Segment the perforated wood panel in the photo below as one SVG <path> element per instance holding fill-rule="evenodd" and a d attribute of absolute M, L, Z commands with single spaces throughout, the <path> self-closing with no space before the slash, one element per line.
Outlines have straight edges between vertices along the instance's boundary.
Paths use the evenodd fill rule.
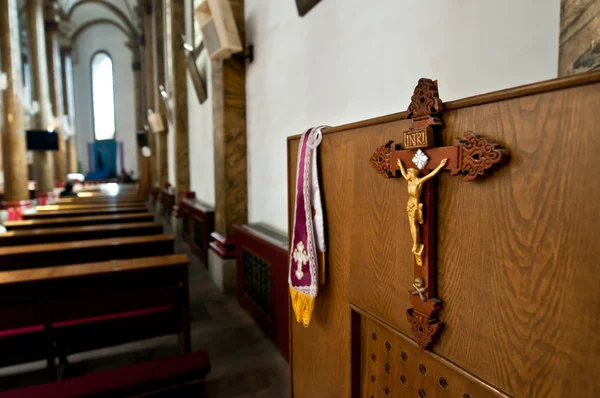
<path fill-rule="evenodd" d="M 360 360 L 354 363 L 360 362 L 360 397 L 371 398 L 404 397 L 417 398 L 471 398 L 508 397 L 450 363 L 431 353 L 420 349 L 414 342 L 398 332 L 373 319 L 367 315 L 354 312 L 353 317 L 361 317 L 357 324 L 361 326 L 354 329 L 352 339 L 360 338 Z"/>

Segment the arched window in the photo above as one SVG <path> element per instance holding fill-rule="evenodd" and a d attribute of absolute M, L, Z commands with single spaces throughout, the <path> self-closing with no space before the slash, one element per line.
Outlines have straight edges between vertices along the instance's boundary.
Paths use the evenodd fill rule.
<path fill-rule="evenodd" d="M 112 60 L 108 54 L 104 52 L 98 52 L 92 57 L 91 64 L 92 96 L 93 119 L 95 140 L 107 140 L 114 139 L 115 133 L 115 112 L 114 99 L 113 76 L 113 65 Z"/>

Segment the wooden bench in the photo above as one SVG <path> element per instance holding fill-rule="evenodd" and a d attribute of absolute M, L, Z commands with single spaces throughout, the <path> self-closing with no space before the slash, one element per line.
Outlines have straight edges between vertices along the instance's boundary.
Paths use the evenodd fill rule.
<path fill-rule="evenodd" d="M 114 194 L 98 191 L 79 191 L 81 192 L 77 192 L 77 197 L 141 197 L 138 193 L 134 191 L 130 191 L 120 192 L 116 195 Z"/>
<path fill-rule="evenodd" d="M 68 354 L 176 332 L 179 336 L 180 352 L 190 351 L 190 338 L 188 284 L 188 257 L 183 254 L 171 255 L 30 269 L 0 272 L 0 364 L 5 365 L 15 361 L 31 360 L 31 352 L 46 357 L 51 375 L 53 374 L 55 357 L 66 358 Z"/>
<path fill-rule="evenodd" d="M 201 397 L 204 390 L 204 380 L 210 372 L 210 364 L 208 355 L 204 350 L 183 355 L 167 357 L 131 365 L 123 368 L 109 370 L 90 374 L 63 381 L 18 389 L 0 393 L 0 398 L 51 398 L 100 397 L 166 397 L 170 396 L 179 397 Z"/>
<path fill-rule="evenodd" d="M 98 198 L 88 197 L 90 198 L 82 197 L 84 198 L 74 197 L 66 197 L 57 199 L 56 204 L 94 204 L 102 204 L 104 203 L 109 204 L 113 203 L 117 204 L 134 203 L 144 203 L 144 200 L 136 197 L 120 197 L 116 197 Z"/>
<path fill-rule="evenodd" d="M 172 234 L 159 234 L 161 235 L 142 236 L 75 241 L 38 244 L 7 247 L 0 247 L 0 270 L 10 270 L 47 267 L 52 266 L 85 263 L 92 261 L 107 261 L 115 259 L 125 259 L 172 254 L 174 250 L 174 238 Z"/>
<path fill-rule="evenodd" d="M 117 202 L 109 203 L 111 202 L 103 203 L 79 203 L 75 203 L 65 204 L 43 205 L 36 206 L 36 210 L 39 212 L 57 211 L 78 210 L 91 210 L 111 208 L 132 207 L 146 207 L 145 203 L 141 202 L 135 202 L 123 203 Z"/>
<path fill-rule="evenodd" d="M 78 210 L 68 210 L 46 211 L 30 214 L 23 214 L 23 220 L 47 218 L 68 217 L 76 217 L 96 215 L 111 214 L 133 213 L 138 212 L 147 212 L 145 205 L 139 205 L 137 206 L 113 206 L 96 209 Z"/>
<path fill-rule="evenodd" d="M 51 228 L 55 228 L 71 226 L 96 225 L 116 223 L 126 223 L 149 222 L 154 220 L 154 214 L 147 212 L 142 213 L 134 213 L 116 214 L 89 216 L 75 217 L 64 217 L 44 219 L 13 221 L 8 221 L 3 224 L 7 231 L 28 229 Z"/>
<path fill-rule="evenodd" d="M 56 242 L 109 238 L 116 237 L 151 235 L 161 234 L 163 230 L 162 224 L 155 222 L 139 222 L 141 223 L 107 224 L 79 226 L 52 228 L 47 228 L 11 231 L 0 234 L 0 247 L 5 246 L 27 245 Z"/>

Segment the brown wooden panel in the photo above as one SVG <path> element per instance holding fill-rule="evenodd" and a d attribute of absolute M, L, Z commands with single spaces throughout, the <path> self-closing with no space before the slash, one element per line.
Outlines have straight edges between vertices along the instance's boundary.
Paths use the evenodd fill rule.
<path fill-rule="evenodd" d="M 116 237 L 136 236 L 161 234 L 163 230 L 162 224 L 155 222 L 143 222 L 139 223 L 107 224 L 83 226 L 22 230 L 12 231 L 4 233 L 0 233 L 0 246 L 9 246 L 35 244 L 67 241 L 97 239 Z"/>
<path fill-rule="evenodd" d="M 195 199 L 183 199 L 180 203 L 179 208 L 182 219 L 182 234 L 183 240 L 187 242 L 203 263 L 208 268 L 208 251 L 211 233 L 214 231 L 214 220 L 215 214 L 213 208 L 202 203 Z"/>
<path fill-rule="evenodd" d="M 0 269 L 4 270 L 34 268 L 83 263 L 93 261 L 106 261 L 114 259 L 124 259 L 172 254 L 174 249 L 174 237 L 170 234 L 157 235 L 76 241 L 7 247 L 0 248 Z"/>
<path fill-rule="evenodd" d="M 141 204 L 145 203 L 144 200 L 134 197 L 129 198 L 127 197 L 118 197 L 96 198 L 92 197 L 88 198 L 66 197 L 68 198 L 63 198 L 57 199 L 56 204 L 62 205 L 65 204 L 116 204 L 120 205 L 129 204 Z"/>
<path fill-rule="evenodd" d="M 9 231 L 15 230 L 64 227 L 71 226 L 97 225 L 114 223 L 149 222 L 154 219 L 153 213 L 126 213 L 124 214 L 115 214 L 77 217 L 63 217 L 43 219 L 12 221 L 8 221 L 3 224 Z"/>
<path fill-rule="evenodd" d="M 67 217 L 75 217 L 96 215 L 111 214 L 133 213 L 138 212 L 146 212 L 147 210 L 144 204 L 140 206 L 126 206 L 120 207 L 112 206 L 95 209 L 75 210 L 67 210 L 45 211 L 32 214 L 23 214 L 23 220 L 48 218 Z"/>
<path fill-rule="evenodd" d="M 90 203 L 80 203 L 76 202 L 74 203 L 64 204 L 46 205 L 36 206 L 36 210 L 39 212 L 57 211 L 74 210 L 91 210 L 112 208 L 131 207 L 145 207 L 145 204 L 142 202 L 132 202 L 122 203 L 118 202 Z"/>
<path fill-rule="evenodd" d="M 109 273 L 140 269 L 146 269 L 166 266 L 188 264 L 189 260 L 185 254 L 172 254 L 170 255 L 138 258 L 115 261 L 111 261 L 68 265 L 60 267 L 44 267 L 40 268 L 8 271 L 0 271 L 0 286 L 12 283 L 23 283 L 36 281 L 69 278 L 82 275 L 92 276 Z"/>
<path fill-rule="evenodd" d="M 181 351 L 189 351 L 188 257 L 181 254 L 82 264 L 0 272 L 0 309 L 6 316 L 0 317 L 0 330 L 23 326 L 45 324 L 53 331 L 47 336 L 56 348 L 55 356 L 60 352 L 64 354 L 107 346 L 169 333 L 181 333 Z M 130 319 L 126 317 L 119 319 L 95 320 L 91 323 L 58 324 L 58 322 L 86 319 L 129 311 L 148 309 L 162 306 L 163 311 Z"/>
<path fill-rule="evenodd" d="M 358 327 L 352 329 L 352 342 L 359 348 L 352 353 L 357 378 L 360 378 L 360 395 L 355 394 L 356 397 L 384 398 L 393 396 L 404 397 L 443 398 L 449 397 L 462 398 L 488 398 L 493 397 L 504 398 L 508 396 L 446 361 L 442 357 L 421 349 L 415 342 L 381 322 L 366 315 L 362 315 L 358 308 L 352 315 L 353 321 L 358 323 Z"/>
<path fill-rule="evenodd" d="M 520 397 L 593 397 L 600 387 L 597 371 L 600 367 L 600 336 L 595 332 L 600 325 L 600 298 L 594 288 L 600 281 L 595 268 L 600 252 L 595 240 L 600 222 L 600 212 L 594 198 L 600 197 L 600 186 L 593 173 L 600 148 L 596 111 L 600 106 L 600 72 L 584 77 L 539 84 L 540 94 L 535 94 L 535 86 L 483 96 L 476 102 L 465 100 L 444 114 L 443 144 L 450 145 L 453 139 L 470 130 L 502 144 L 511 154 L 511 163 L 484 181 L 467 183 L 446 173 L 439 176 L 437 239 L 438 261 L 437 294 L 445 303 L 440 316 L 447 325 L 439 343 L 432 351 L 508 395 Z M 318 385 L 321 396 L 349 396 L 351 392 L 350 367 L 350 303 L 381 319 L 398 332 L 411 336 L 405 310 L 410 307 L 408 295 L 413 276 L 412 242 L 406 217 L 406 182 L 400 179 L 386 179 L 376 174 L 368 161 L 375 149 L 392 139 L 399 142 L 409 122 L 394 116 L 329 130 L 319 148 L 328 233 L 328 284 L 319 292 L 311 325 L 307 329 L 292 321 L 292 380 L 294 397 L 309 397 Z M 295 181 L 298 139 L 288 141 L 289 181 Z M 295 197 L 293 183 L 288 186 L 289 198 Z"/>

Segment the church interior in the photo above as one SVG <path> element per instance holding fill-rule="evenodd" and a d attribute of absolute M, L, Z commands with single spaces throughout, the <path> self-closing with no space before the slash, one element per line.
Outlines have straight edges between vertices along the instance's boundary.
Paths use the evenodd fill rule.
<path fill-rule="evenodd" d="M 391 0 L 0 0 L 0 398 L 22 397 L 447 398 L 590 398 L 600 396 L 600 245 L 600 182 L 594 178 L 600 152 L 600 0 L 417 1 Z"/>

